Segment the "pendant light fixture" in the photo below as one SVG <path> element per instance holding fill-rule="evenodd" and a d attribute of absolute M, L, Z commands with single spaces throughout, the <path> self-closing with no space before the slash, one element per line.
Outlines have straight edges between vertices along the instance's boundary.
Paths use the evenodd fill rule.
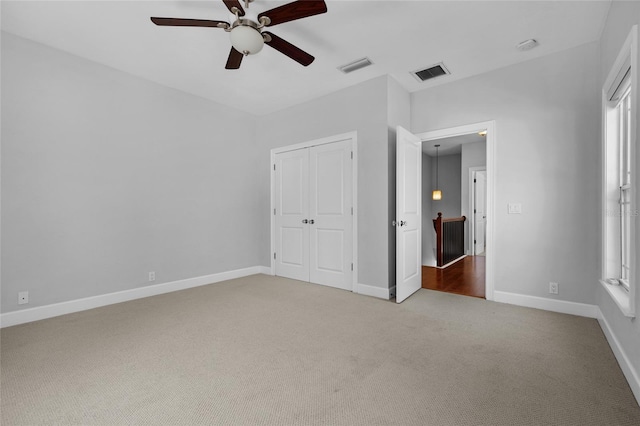
<path fill-rule="evenodd" d="M 438 143 L 436 146 L 435 144 L 436 152 L 436 183 L 435 187 L 437 188 L 432 191 L 432 199 L 435 200 L 441 200 L 442 198 L 442 192 L 440 189 L 436 189 L 438 188 L 438 168 L 439 158 L 438 149 L 440 146 Z"/>

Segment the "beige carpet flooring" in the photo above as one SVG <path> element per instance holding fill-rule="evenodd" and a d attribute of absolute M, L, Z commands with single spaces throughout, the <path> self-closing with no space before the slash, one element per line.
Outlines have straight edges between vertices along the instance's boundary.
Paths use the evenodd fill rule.
<path fill-rule="evenodd" d="M 1 425 L 165 425 L 580 425 L 640 425 L 640 410 L 596 320 L 501 304 L 422 289 L 401 305 L 326 287 L 263 275 L 249 277 L 2 329 L 1 336 Z"/>

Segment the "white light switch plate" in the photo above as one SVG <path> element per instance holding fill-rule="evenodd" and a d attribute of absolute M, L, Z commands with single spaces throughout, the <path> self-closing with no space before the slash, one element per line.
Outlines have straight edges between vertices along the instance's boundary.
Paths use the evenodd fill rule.
<path fill-rule="evenodd" d="M 521 214 L 522 212 L 522 207 L 521 203 L 508 203 L 508 214 Z"/>

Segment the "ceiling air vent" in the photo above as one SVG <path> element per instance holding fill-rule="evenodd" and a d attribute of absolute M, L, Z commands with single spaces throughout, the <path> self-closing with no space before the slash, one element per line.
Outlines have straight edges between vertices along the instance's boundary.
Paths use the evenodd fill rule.
<path fill-rule="evenodd" d="M 372 65 L 372 63 L 370 59 L 366 57 L 362 58 L 352 62 L 339 67 L 337 68 L 341 71 L 346 74 L 371 65 Z"/>
<path fill-rule="evenodd" d="M 419 81 L 423 82 L 436 77 L 451 74 L 444 65 L 443 63 L 439 63 L 425 69 L 414 71 L 410 73 Z"/>

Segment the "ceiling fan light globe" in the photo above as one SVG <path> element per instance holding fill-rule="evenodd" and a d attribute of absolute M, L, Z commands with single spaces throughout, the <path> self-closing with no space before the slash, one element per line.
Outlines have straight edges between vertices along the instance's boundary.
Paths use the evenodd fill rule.
<path fill-rule="evenodd" d="M 261 51 L 264 45 L 264 41 L 261 33 L 257 30 L 248 26 L 241 25 L 232 29 L 230 33 L 231 44 L 236 50 L 246 55 L 256 54 Z"/>

